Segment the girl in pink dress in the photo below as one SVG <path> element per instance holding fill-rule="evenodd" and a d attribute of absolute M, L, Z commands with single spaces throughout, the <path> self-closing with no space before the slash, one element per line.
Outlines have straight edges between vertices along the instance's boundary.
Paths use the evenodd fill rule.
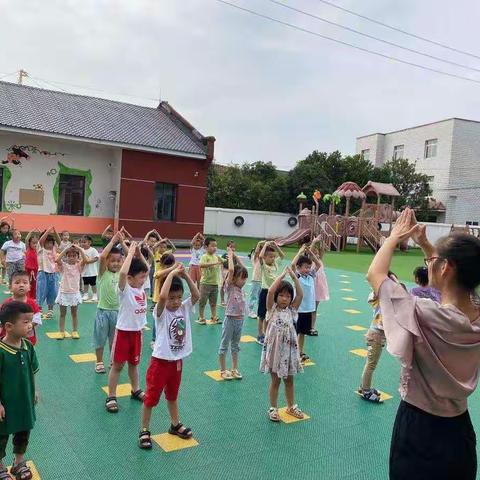
<path fill-rule="evenodd" d="M 310 332 L 310 336 L 318 336 L 318 332 L 315 328 L 316 321 L 318 308 L 319 304 L 324 301 L 329 301 L 329 289 L 326 275 L 323 261 L 323 257 L 325 252 L 321 246 L 319 236 L 313 240 L 311 247 L 310 247 L 315 254 L 321 261 L 321 265 L 317 272 L 315 279 L 315 290 L 316 310 L 313 314 L 312 319 L 312 326 Z"/>
<path fill-rule="evenodd" d="M 468 234 L 455 234 L 442 238 L 433 247 L 426 238 L 426 227 L 417 224 L 413 210 L 406 208 L 398 219 L 391 233 L 376 255 L 368 271 L 367 278 L 379 299 L 388 351 L 400 360 L 401 366 L 400 390 L 401 400 L 394 425 L 390 453 L 390 480 L 440 479 L 475 480 L 477 467 L 475 433 L 469 416 L 467 400 L 477 386 L 480 367 L 480 311 L 474 290 L 480 285 L 480 239 Z M 396 246 L 411 237 L 423 250 L 431 286 L 441 292 L 441 304 L 429 299 L 414 297 L 387 275 Z"/>

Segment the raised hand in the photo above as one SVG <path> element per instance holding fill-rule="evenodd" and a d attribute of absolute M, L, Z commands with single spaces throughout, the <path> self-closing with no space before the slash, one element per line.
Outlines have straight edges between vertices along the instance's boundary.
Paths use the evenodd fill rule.
<path fill-rule="evenodd" d="M 419 227 L 420 226 L 416 223 L 416 219 L 413 210 L 407 207 L 401 214 L 397 220 L 393 228 L 391 233 L 391 237 L 393 237 L 400 241 L 410 238 Z"/>

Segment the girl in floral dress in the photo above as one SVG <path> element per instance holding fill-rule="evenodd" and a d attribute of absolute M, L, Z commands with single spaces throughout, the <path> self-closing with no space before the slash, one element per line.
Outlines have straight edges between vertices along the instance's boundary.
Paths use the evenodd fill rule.
<path fill-rule="evenodd" d="M 303 413 L 294 402 L 294 388 L 293 375 L 303 371 L 300 358 L 295 325 L 298 315 L 297 310 L 303 298 L 302 288 L 296 276 L 290 267 L 287 267 L 282 274 L 274 282 L 268 291 L 267 300 L 267 325 L 260 366 L 260 372 L 271 374 L 271 382 L 269 391 L 270 403 L 270 408 L 268 413 L 270 420 L 276 422 L 280 421 L 277 404 L 279 389 L 282 378 L 285 385 L 285 392 L 287 403 L 286 413 L 300 419 L 304 417 Z M 294 296 L 294 290 L 291 284 L 284 280 L 288 272 L 295 285 L 296 296 Z"/>

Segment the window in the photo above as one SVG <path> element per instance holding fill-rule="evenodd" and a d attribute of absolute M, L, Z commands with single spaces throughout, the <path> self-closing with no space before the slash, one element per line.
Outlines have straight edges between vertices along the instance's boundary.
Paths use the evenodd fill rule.
<path fill-rule="evenodd" d="M 154 219 L 158 220 L 175 221 L 176 186 L 172 184 L 162 183 L 156 183 L 155 188 L 154 211 Z"/>
<path fill-rule="evenodd" d="M 59 179 L 58 206 L 58 215 L 69 215 L 84 216 L 85 187 L 85 177 L 80 175 L 76 175 L 60 174 Z"/>
<path fill-rule="evenodd" d="M 370 160 L 370 149 L 366 149 L 361 151 L 361 154 L 364 159 L 368 161 Z"/>
<path fill-rule="evenodd" d="M 404 145 L 396 145 L 398 146 L 394 146 L 393 153 L 393 160 L 403 159 L 404 157 Z"/>
<path fill-rule="evenodd" d="M 437 154 L 437 139 L 430 139 L 425 142 L 425 147 L 424 158 L 431 158 L 436 156 Z"/>

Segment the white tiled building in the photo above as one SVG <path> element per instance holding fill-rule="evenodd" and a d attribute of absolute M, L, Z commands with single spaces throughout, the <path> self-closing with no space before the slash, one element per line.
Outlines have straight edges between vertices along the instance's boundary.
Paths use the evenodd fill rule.
<path fill-rule="evenodd" d="M 424 173 L 431 177 L 431 185 L 434 198 L 445 205 L 446 211 L 437 215 L 437 222 L 461 224 L 468 222 L 480 222 L 480 122 L 456 118 L 451 118 L 437 122 L 386 133 L 379 133 L 358 137 L 356 141 L 356 152 L 371 160 L 376 167 L 394 158 L 405 158 L 416 163 L 417 171 Z"/>

